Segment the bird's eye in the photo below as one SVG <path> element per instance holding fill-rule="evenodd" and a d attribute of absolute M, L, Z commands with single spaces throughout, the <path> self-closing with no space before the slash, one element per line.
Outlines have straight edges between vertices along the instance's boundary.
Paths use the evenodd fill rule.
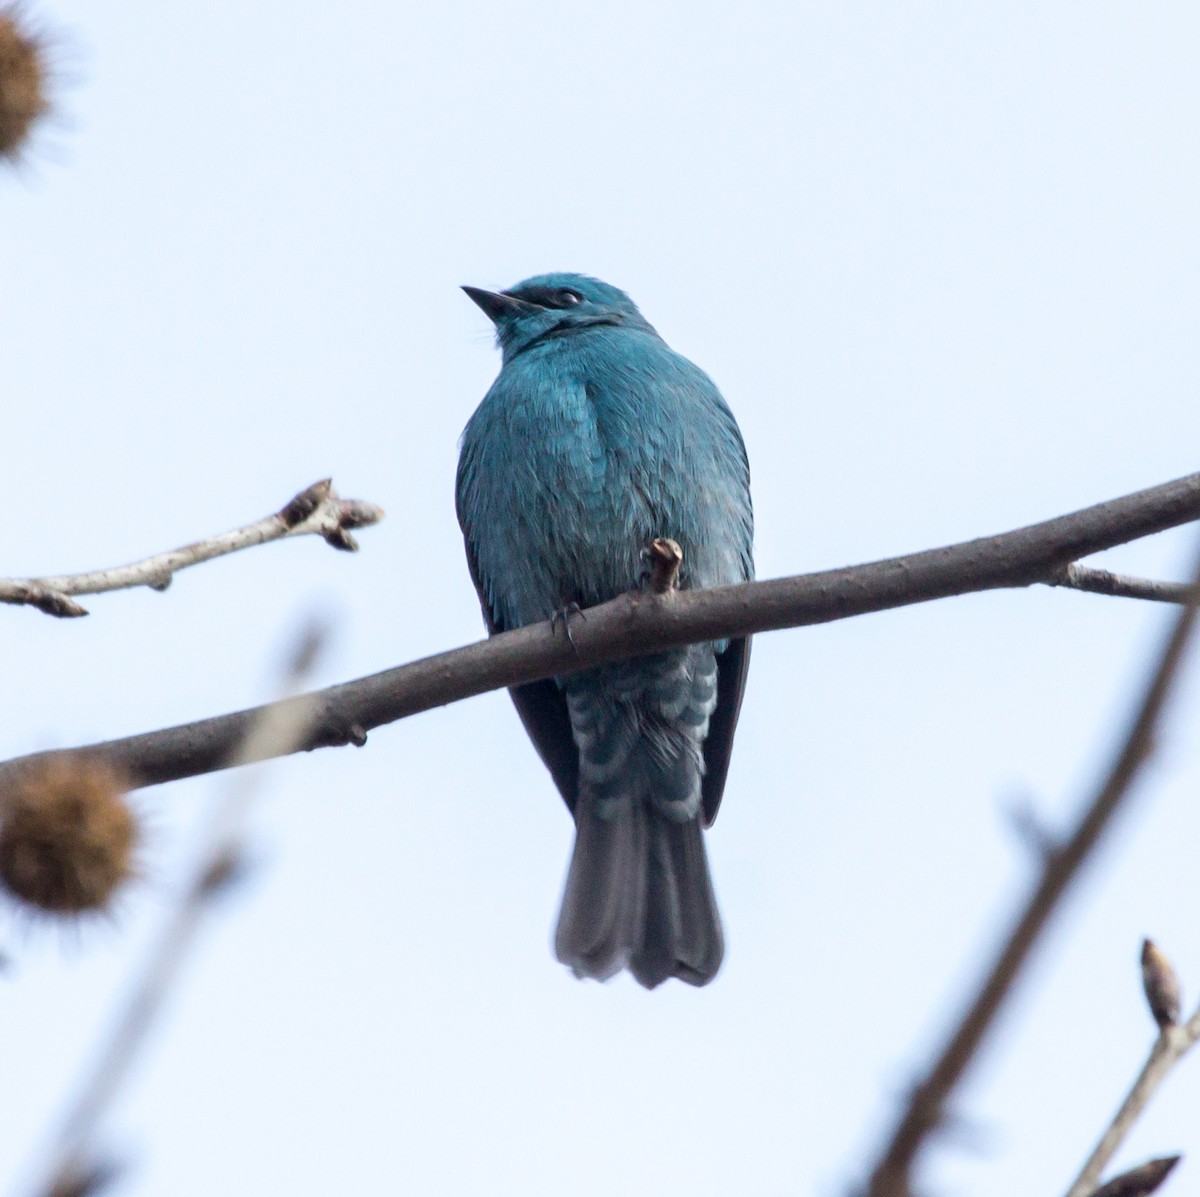
<path fill-rule="evenodd" d="M 566 307 L 578 305 L 582 302 L 582 296 L 576 291 L 569 289 L 563 289 L 558 292 L 557 297 L 562 306 Z"/>

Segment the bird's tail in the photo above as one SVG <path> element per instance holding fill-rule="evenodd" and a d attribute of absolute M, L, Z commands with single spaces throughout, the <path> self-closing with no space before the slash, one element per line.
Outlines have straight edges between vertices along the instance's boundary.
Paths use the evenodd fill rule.
<path fill-rule="evenodd" d="M 723 939 L 698 816 L 676 820 L 638 799 L 617 804 L 590 802 L 583 794 L 576 810 L 576 838 L 555 939 L 557 958 L 581 977 L 606 979 L 627 966 L 641 985 L 651 989 L 673 976 L 694 985 L 704 985 L 717 974 L 723 955 Z"/>

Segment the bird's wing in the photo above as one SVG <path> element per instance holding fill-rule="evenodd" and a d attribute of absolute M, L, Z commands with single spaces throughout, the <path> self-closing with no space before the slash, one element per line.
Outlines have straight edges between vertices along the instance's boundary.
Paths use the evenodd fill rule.
<path fill-rule="evenodd" d="M 711 717 L 703 751 L 706 770 L 702 786 L 703 825 L 710 826 L 716 818 L 724 788 L 750 660 L 751 637 L 730 640 L 728 647 L 718 657 L 717 705 Z"/>
<path fill-rule="evenodd" d="M 527 733 L 551 775 L 570 811 L 574 813 L 578 790 L 579 762 L 565 697 L 552 678 L 510 688 L 509 693 Z M 459 521 L 463 531 L 469 571 L 477 592 L 489 635 L 508 630 L 492 609 L 487 596 L 487 589 L 481 577 L 467 521 L 460 501 L 458 505 Z"/>
<path fill-rule="evenodd" d="M 578 793 L 579 755 L 574 740 L 565 695 L 551 678 L 512 688 L 509 692 L 526 731 L 551 775 L 570 811 L 574 813 Z"/>

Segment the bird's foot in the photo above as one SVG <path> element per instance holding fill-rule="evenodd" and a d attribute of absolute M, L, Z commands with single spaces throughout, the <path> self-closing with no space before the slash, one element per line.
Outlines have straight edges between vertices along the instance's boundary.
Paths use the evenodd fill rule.
<path fill-rule="evenodd" d="M 578 602 L 573 601 L 556 610 L 550 615 L 550 626 L 553 633 L 557 625 L 561 622 L 567 638 L 572 648 L 577 650 L 570 623 L 570 619 L 575 616 L 582 620 L 586 619 L 585 613 Z"/>

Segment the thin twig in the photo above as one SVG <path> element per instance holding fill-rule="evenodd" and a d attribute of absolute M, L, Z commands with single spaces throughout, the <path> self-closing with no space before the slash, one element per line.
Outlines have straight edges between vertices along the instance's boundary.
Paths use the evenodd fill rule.
<path fill-rule="evenodd" d="M 1156 1040 L 1143 1067 L 1118 1111 L 1067 1193 L 1067 1197 L 1090 1197 L 1098 1187 L 1101 1174 L 1132 1128 L 1153 1094 L 1167 1074 L 1200 1038 L 1200 1013 L 1186 1024 L 1164 1028 Z"/>
<path fill-rule="evenodd" d="M 49 1197 L 65 1191 L 96 1168 L 95 1135 L 104 1115 L 125 1078 L 191 947 L 213 901 L 241 872 L 242 832 L 253 794 L 262 781 L 262 771 L 249 770 L 234 774 L 225 786 L 190 879 L 151 950 L 130 997 L 98 1061 L 66 1118 L 53 1162 L 37 1192 Z M 301 696 L 290 703 L 265 707 L 230 764 L 238 764 L 293 752 L 317 712 L 317 703 Z M 323 636 L 313 628 L 301 636 L 293 651 L 281 690 L 294 695 L 308 676 Z"/>
<path fill-rule="evenodd" d="M 363 744 L 370 729 L 446 704 L 483 693 L 679 645 L 826 622 L 972 592 L 1029 585 L 1046 580 L 1075 558 L 1200 519 L 1200 473 L 1013 532 L 860 566 L 783 579 L 706 590 L 627 594 L 591 609 L 572 626 L 572 637 L 556 636 L 550 622 L 532 625 L 318 692 L 322 715 L 300 749 Z M 223 768 L 260 711 L 252 709 L 64 752 L 99 755 L 138 785 L 158 784 Z M 0 787 L 10 782 L 16 770 L 46 754 L 0 762 Z"/>
<path fill-rule="evenodd" d="M 909 1100 L 871 1175 L 868 1192 L 873 1197 L 910 1197 L 912 1168 L 919 1152 L 944 1119 L 948 1098 L 974 1059 L 1003 1004 L 1067 890 L 1091 854 L 1120 806 L 1128 800 L 1135 778 L 1152 751 L 1155 730 L 1176 677 L 1196 621 L 1197 608 L 1193 602 L 1180 610 L 1117 756 L 1070 837 L 1046 859 L 1039 880 L 980 985 L 925 1078 L 914 1086 Z M 1191 586 L 1200 588 L 1200 561 Z"/>
<path fill-rule="evenodd" d="M 160 591 L 167 589 L 177 571 L 240 550 L 292 536 L 316 534 L 333 547 L 354 552 L 358 547 L 349 530 L 374 524 L 384 517 L 382 509 L 366 501 L 340 499 L 327 478 L 310 486 L 292 498 L 279 512 L 234 530 L 132 563 L 109 569 L 54 577 L 0 579 L 0 603 L 27 605 L 60 618 L 84 616 L 88 611 L 69 597 L 143 586 Z"/>
<path fill-rule="evenodd" d="M 1194 599 L 1194 590 L 1185 584 L 1124 575 L 1075 563 L 1071 563 L 1064 567 L 1059 575 L 1049 579 L 1048 584 L 1114 597 L 1123 597 L 1169 603 L 1186 603 Z"/>

